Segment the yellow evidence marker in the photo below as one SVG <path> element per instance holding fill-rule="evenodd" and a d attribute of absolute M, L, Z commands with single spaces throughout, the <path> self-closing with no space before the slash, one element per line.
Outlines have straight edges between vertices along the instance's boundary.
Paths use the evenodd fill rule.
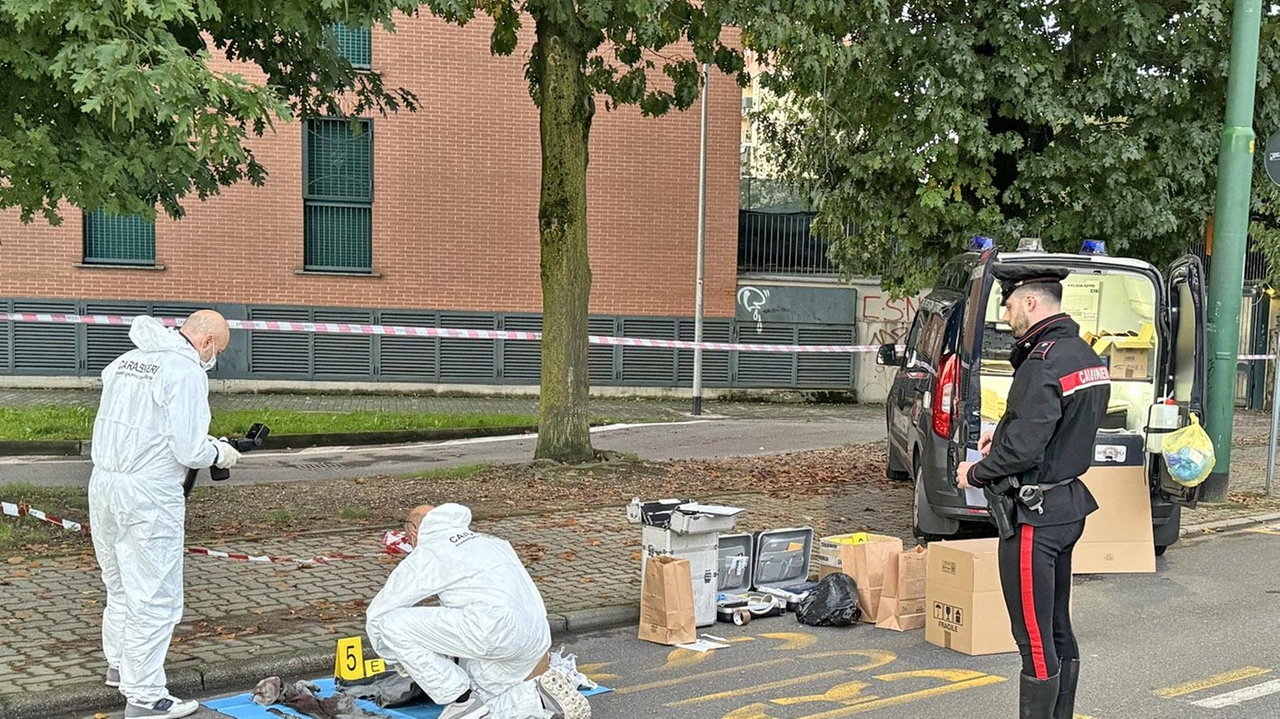
<path fill-rule="evenodd" d="M 354 681 L 386 672 L 386 662 L 382 659 L 363 660 L 363 644 L 361 636 L 356 636 L 337 640 L 334 674 L 335 678 L 347 681 Z"/>

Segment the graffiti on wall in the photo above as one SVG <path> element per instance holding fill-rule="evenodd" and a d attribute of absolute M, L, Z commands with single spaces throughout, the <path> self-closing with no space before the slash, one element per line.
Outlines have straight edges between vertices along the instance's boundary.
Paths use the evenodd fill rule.
<path fill-rule="evenodd" d="M 906 297 L 895 299 L 873 289 L 860 294 L 858 312 L 860 343 L 873 345 L 900 344 L 905 340 L 915 316 L 920 297 Z M 862 401 L 881 402 L 887 398 L 895 374 L 894 369 L 877 365 L 875 355 L 869 353 L 861 355 L 859 371 L 859 396 Z"/>
<path fill-rule="evenodd" d="M 750 313 L 756 324 L 757 334 L 763 334 L 763 320 L 762 316 L 770 295 L 770 289 L 763 289 L 752 286 L 742 286 L 737 293 L 737 301 L 744 310 Z"/>

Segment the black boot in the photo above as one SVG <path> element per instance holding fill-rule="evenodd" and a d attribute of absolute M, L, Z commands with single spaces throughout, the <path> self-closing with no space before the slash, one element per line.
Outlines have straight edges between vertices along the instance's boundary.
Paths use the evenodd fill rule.
<path fill-rule="evenodd" d="M 1041 680 L 1022 674 L 1021 678 L 1020 691 L 1020 719 L 1055 719 L 1054 708 L 1058 698 L 1059 684 L 1059 675 L 1055 675 L 1046 680 Z"/>
<path fill-rule="evenodd" d="M 1080 659 L 1071 659 L 1062 661 L 1059 677 L 1059 685 L 1057 701 L 1052 719 L 1073 719 L 1074 715 L 1075 698 L 1079 675 Z"/>

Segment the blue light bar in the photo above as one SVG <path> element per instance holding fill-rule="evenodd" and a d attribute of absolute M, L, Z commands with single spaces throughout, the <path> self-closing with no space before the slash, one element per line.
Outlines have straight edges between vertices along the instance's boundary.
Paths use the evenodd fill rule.
<path fill-rule="evenodd" d="M 1080 254 L 1089 255 L 1107 256 L 1106 241 L 1098 240 L 1085 240 L 1082 244 Z"/>
<path fill-rule="evenodd" d="M 981 252 L 993 247 L 994 243 L 992 239 L 984 236 L 975 236 L 972 241 L 970 251 Z"/>

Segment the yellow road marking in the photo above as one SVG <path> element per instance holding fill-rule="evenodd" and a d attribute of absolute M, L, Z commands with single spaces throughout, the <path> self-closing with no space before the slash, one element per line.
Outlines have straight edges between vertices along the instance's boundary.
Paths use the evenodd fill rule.
<path fill-rule="evenodd" d="M 923 669 L 880 675 L 874 678 L 885 681 L 895 681 L 918 678 L 934 678 L 953 683 L 957 683 L 980 678 L 988 675 L 980 672 L 970 670 L 950 669 Z"/>
<path fill-rule="evenodd" d="M 669 707 L 683 706 L 736 697 L 749 695 L 765 691 L 802 684 L 829 678 L 844 674 L 845 670 L 832 670 L 824 672 L 796 677 L 740 689 L 725 691 L 696 697 L 666 704 Z"/>
<path fill-rule="evenodd" d="M 589 672 L 595 671 L 611 665 L 611 662 L 599 663 L 581 664 L 577 667 L 579 671 L 585 674 Z"/>
<path fill-rule="evenodd" d="M 884 698 L 807 716 L 799 719 L 838 719 L 878 709 L 904 704 L 915 701 L 1007 681 L 1003 676 L 983 675 L 978 678 L 891 697 Z"/>
<path fill-rule="evenodd" d="M 791 656 L 777 659 L 735 666 L 694 674 L 690 674 L 628 687 L 614 689 L 615 693 L 622 695 L 640 692 L 652 689 L 678 685 L 703 679 L 738 673 L 751 669 L 768 667 L 795 661 Z"/>
<path fill-rule="evenodd" d="M 805 654 L 801 657 L 807 659 L 816 659 L 853 656 L 867 657 L 868 662 L 850 668 L 854 671 L 866 671 L 886 665 L 896 660 L 897 656 L 893 652 L 870 650 L 842 650 Z"/>
<path fill-rule="evenodd" d="M 1243 680 L 1268 674 L 1272 670 L 1255 667 L 1244 667 L 1232 671 L 1226 672 L 1203 679 L 1190 681 L 1157 690 L 1152 693 L 1163 698 L 1173 698 Z"/>
<path fill-rule="evenodd" d="M 869 700 L 877 697 L 864 695 L 863 692 L 870 684 L 860 681 L 853 681 L 834 686 L 822 694 L 779 698 L 770 701 L 780 706 L 787 706 L 796 704 L 816 702 L 829 702 L 843 704 L 850 704 Z"/>
<path fill-rule="evenodd" d="M 807 633 L 797 633 L 786 632 L 782 633 L 766 633 L 760 636 L 785 642 L 780 646 L 774 647 L 774 651 L 781 651 L 796 650 L 806 648 L 816 643 L 817 639 L 815 635 Z"/>
<path fill-rule="evenodd" d="M 1280 531 L 1271 529 L 1247 529 L 1246 532 L 1262 534 L 1277 536 L 1280 536 Z"/>
<path fill-rule="evenodd" d="M 682 648 L 676 648 L 669 653 L 665 664 L 658 671 L 686 668 L 700 664 L 710 659 L 714 651 L 700 652 Z M 736 637 L 725 640 L 726 644 L 732 644 L 755 641 L 755 637 Z"/>

